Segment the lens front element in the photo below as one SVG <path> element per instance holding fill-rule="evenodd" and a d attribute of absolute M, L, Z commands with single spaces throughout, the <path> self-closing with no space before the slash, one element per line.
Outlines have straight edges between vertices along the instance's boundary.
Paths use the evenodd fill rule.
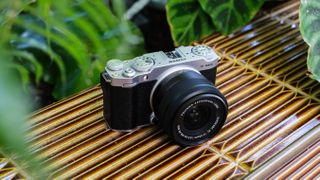
<path fill-rule="evenodd" d="M 199 144 L 207 140 L 217 133 L 224 124 L 225 112 L 225 106 L 222 99 L 218 96 L 211 94 L 203 94 L 190 99 L 184 103 L 178 111 L 174 121 L 174 129 L 177 129 L 173 135 L 177 138 L 182 137 L 185 141 L 196 142 Z"/>
<path fill-rule="evenodd" d="M 208 123 L 208 119 L 210 118 L 212 109 L 210 107 L 206 106 L 196 105 L 194 105 L 190 107 L 183 112 L 184 116 L 181 116 L 182 120 L 182 125 L 188 130 L 195 130 L 200 128 L 201 127 L 202 127 Z M 185 112 L 186 111 L 188 112 Z"/>

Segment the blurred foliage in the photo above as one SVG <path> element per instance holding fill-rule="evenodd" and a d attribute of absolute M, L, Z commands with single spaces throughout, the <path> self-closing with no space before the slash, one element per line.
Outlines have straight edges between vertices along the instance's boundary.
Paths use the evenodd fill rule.
<path fill-rule="evenodd" d="M 25 119 L 28 112 L 31 106 L 27 98 L 19 87 L 21 87 L 19 80 L 19 78 L 10 66 L 11 66 L 8 60 L 12 59 L 12 57 L 6 50 L 1 43 L 0 48 L 0 99 L 1 97 L 0 104 L 0 153 L 2 153 L 13 162 L 20 165 L 18 167 L 24 171 L 29 172 L 22 175 L 33 177 L 36 177 L 40 179 L 45 176 L 45 172 L 41 167 L 39 163 L 32 155 L 27 148 L 26 139 L 24 139 L 25 135 L 25 131 L 28 127 Z"/>
<path fill-rule="evenodd" d="M 0 0 L 0 85 L 0 154 L 4 154 L 24 170 L 31 174 L 31 178 L 42 179 L 45 175 L 38 161 L 32 156 L 25 138 L 25 133 L 29 127 L 25 119 L 34 105 L 30 101 L 32 92 L 42 83 L 53 85 L 53 94 L 58 99 L 79 91 L 98 83 L 100 73 L 103 69 L 107 60 L 113 58 L 127 59 L 143 53 L 143 40 L 138 29 L 124 18 L 125 10 L 123 2 L 118 0 L 112 1 L 111 5 L 106 5 L 103 0 L 36 0 Z"/>
<path fill-rule="evenodd" d="M 13 29 L 6 34 L 10 37 L 8 43 L 12 55 L 15 57 L 12 61 L 12 66 L 20 74 L 22 83 L 26 91 L 31 91 L 30 85 L 38 86 L 40 82 L 50 84 L 54 87 L 53 92 L 54 97 L 59 99 L 99 83 L 99 74 L 103 69 L 107 60 L 113 58 L 125 59 L 133 57 L 143 53 L 143 40 L 138 29 L 123 17 L 125 11 L 123 1 L 112 1 L 112 6 L 107 6 L 103 0 L 39 0 L 35 2 L 29 1 L 20 6 L 20 10 L 13 13 L 16 18 L 13 23 Z M 12 5 L 16 3 L 22 4 L 23 0 L 11 2 L 7 1 L 7 6 L 2 6 L 2 12 L 8 12 L 12 11 Z M 7 23 L 5 17 L 1 17 L 3 23 Z"/>
<path fill-rule="evenodd" d="M 306 42 L 309 46 L 309 51 L 308 55 L 307 64 L 309 70 L 312 74 L 312 78 L 313 78 L 320 82 L 320 33 L 319 35 L 320 27 L 320 1 L 311 1 L 303 0 L 305 1 L 301 1 L 300 12 L 300 28 L 302 36 Z"/>
<path fill-rule="evenodd" d="M 21 70 L 21 73 L 26 73 L 22 65 L 14 63 L 14 57 L 12 53 L 12 50 L 9 45 L 11 38 L 11 31 L 17 13 L 20 12 L 24 2 L 17 2 L 1 1 L 0 5 L 1 9 L 0 22 L 1 26 L 0 31 L 2 38 L 0 38 L 0 100 L 0 153 L 5 155 L 12 162 L 19 164 L 20 169 L 24 170 L 23 172 L 27 171 L 28 173 L 22 174 L 27 177 L 31 177 L 39 179 L 44 178 L 46 174 L 36 159 L 32 155 L 30 151 L 26 148 L 27 146 L 26 140 L 24 134 L 28 126 L 25 120 L 27 114 L 32 106 L 23 92 L 20 78 L 16 72 Z M 11 9 L 4 9 L 4 7 L 9 8 Z M 8 5 L 10 6 L 3 6 Z"/>
<path fill-rule="evenodd" d="M 259 10 L 263 4 L 265 0 L 181 0 L 179 1 L 167 1 L 166 10 L 167 8 L 167 18 L 170 26 L 173 39 L 176 45 L 186 45 L 192 42 L 200 39 L 211 34 L 216 31 L 221 33 L 227 35 L 237 30 L 248 23 L 255 15 Z"/>

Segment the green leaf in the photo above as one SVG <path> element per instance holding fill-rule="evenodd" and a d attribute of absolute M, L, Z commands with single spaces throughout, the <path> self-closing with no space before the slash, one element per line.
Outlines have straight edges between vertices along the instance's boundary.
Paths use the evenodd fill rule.
<path fill-rule="evenodd" d="M 79 16 L 79 12 L 76 11 L 78 10 L 71 8 L 66 8 L 64 7 L 68 4 L 60 3 L 56 3 L 55 5 L 57 6 L 54 6 L 62 12 L 59 13 L 63 13 L 66 17 L 71 17 L 75 16 L 72 20 L 70 23 L 79 31 L 81 31 L 82 38 L 85 39 L 84 37 L 88 38 L 90 41 L 90 42 L 94 49 L 98 49 L 101 47 L 103 47 L 102 43 L 100 40 L 100 36 L 98 31 L 94 24 L 84 16 Z M 59 0 L 62 2 L 64 2 L 64 0 L 63 1 Z"/>
<path fill-rule="evenodd" d="M 211 21 L 209 16 L 202 10 L 198 1 L 194 0 L 183 0 L 179 1 L 169 0 L 166 5 L 167 13 L 167 18 L 170 26 L 171 32 L 175 45 L 186 45 L 190 44 L 190 42 L 198 40 L 213 33 L 215 29 Z"/>
<path fill-rule="evenodd" d="M 81 68 L 82 72 L 84 72 L 90 67 L 90 62 L 88 61 L 89 57 L 88 53 L 87 53 L 84 41 L 78 37 L 74 29 L 70 29 L 67 25 L 71 22 L 63 22 L 63 19 L 61 19 L 61 16 L 65 17 L 65 14 L 59 11 L 60 14 L 52 14 L 49 19 L 46 19 L 46 23 L 55 28 L 56 32 L 54 33 L 48 33 L 46 28 L 41 26 L 38 22 L 34 21 L 26 21 L 23 19 L 17 19 L 16 22 L 20 26 L 30 30 L 48 39 L 52 42 L 60 46 L 64 49 L 77 61 L 77 65 Z M 37 17 L 36 13 L 38 12 L 33 9 L 32 8 L 29 12 L 34 14 L 35 17 Z"/>
<path fill-rule="evenodd" d="M 311 73 L 313 78 L 320 82 L 320 33 L 319 35 L 320 29 L 320 1 L 316 0 L 303 0 L 301 1 L 300 12 L 300 28 L 302 36 L 306 42 L 309 46 L 309 50 L 307 62 L 308 68 Z"/>
<path fill-rule="evenodd" d="M 12 53 L 13 55 L 31 63 L 34 67 L 34 72 L 36 79 L 36 83 L 39 84 L 39 82 L 43 74 L 43 68 L 42 66 L 37 60 L 32 53 L 25 51 L 13 51 Z"/>
<path fill-rule="evenodd" d="M 23 66 L 19 64 L 12 64 L 14 63 L 10 64 L 9 63 L 8 67 L 16 70 L 19 72 L 20 76 L 24 91 L 27 91 L 27 87 L 30 82 L 29 71 Z"/>
<path fill-rule="evenodd" d="M 227 35 L 237 30 L 247 24 L 255 15 L 259 10 L 263 4 L 265 0 L 199 0 L 200 3 L 203 10 L 210 15 L 211 19 L 217 30 L 219 32 L 225 35 Z"/>
<path fill-rule="evenodd" d="M 45 45 L 34 39 L 31 39 L 23 38 L 19 40 L 22 42 L 26 42 L 24 43 L 28 45 L 28 47 L 37 49 L 49 55 L 52 61 L 56 63 L 58 68 L 60 72 L 59 77 L 61 78 L 61 82 L 63 83 L 66 82 L 66 69 L 63 61 L 60 56 L 55 53 L 50 47 Z"/>

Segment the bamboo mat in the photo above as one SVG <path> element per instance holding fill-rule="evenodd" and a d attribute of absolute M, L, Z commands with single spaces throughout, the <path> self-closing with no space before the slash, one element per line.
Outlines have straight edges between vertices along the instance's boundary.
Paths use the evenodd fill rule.
<path fill-rule="evenodd" d="M 195 44 L 205 44 L 215 49 L 222 58 L 218 65 L 217 80 L 217 86 L 226 97 L 230 105 L 227 122 L 220 133 L 207 143 L 199 146 L 183 148 L 171 142 L 157 126 L 150 126 L 131 133 L 114 132 L 107 129 L 102 116 L 102 93 L 99 86 L 90 89 L 49 106 L 35 113 L 30 121 L 32 126 L 28 133 L 33 151 L 50 173 L 49 179 L 54 178 L 60 179 L 81 178 L 155 179 L 196 178 L 202 179 L 211 178 L 246 178 L 251 179 L 268 178 L 293 178 L 320 179 L 320 84 L 307 76 L 306 60 L 308 47 L 303 41 L 299 31 L 298 9 L 299 1 L 291 1 L 264 13 L 238 32 L 228 37 L 215 34 Z M 27 177 L 20 165 L 10 161 L 6 156 L 0 154 L 0 178 L 18 179 Z"/>

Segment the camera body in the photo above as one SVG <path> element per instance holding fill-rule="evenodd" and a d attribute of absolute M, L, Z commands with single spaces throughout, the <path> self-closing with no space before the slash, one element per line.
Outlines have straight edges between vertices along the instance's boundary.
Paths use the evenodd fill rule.
<path fill-rule="evenodd" d="M 214 86 L 216 72 L 216 68 L 219 58 L 216 54 L 210 47 L 201 45 L 202 46 L 185 46 L 179 47 L 170 52 L 157 52 L 145 54 L 128 61 L 113 60 L 109 60 L 105 68 L 105 71 L 101 73 L 101 84 L 103 92 L 104 113 L 104 117 L 110 129 L 121 131 L 130 131 L 136 128 L 158 121 L 161 123 L 162 119 L 169 119 L 163 115 L 158 115 L 162 109 L 167 109 L 170 105 L 169 101 L 162 98 L 170 95 L 169 99 L 173 105 L 179 99 L 173 100 L 180 95 L 179 90 L 182 91 L 189 88 L 183 88 L 188 82 L 195 81 L 194 83 L 207 84 L 202 88 L 184 93 L 185 97 L 178 106 L 181 107 L 186 101 L 194 96 L 206 93 L 207 92 L 200 92 L 208 89 Z M 228 107 L 225 98 L 215 90 L 209 90 L 220 99 L 222 103 L 213 103 L 216 107 L 224 109 Z M 181 134 L 188 142 L 195 141 L 198 138 L 193 139 L 186 135 Z M 174 87 L 185 79 L 185 83 L 178 86 L 172 89 L 164 89 L 170 87 Z M 188 145 L 198 144 L 201 142 L 191 143 L 178 142 L 181 144 Z M 173 113 L 177 113 L 178 108 L 170 108 L 168 110 L 175 109 Z M 170 125 L 169 135 L 173 136 Z M 226 112 L 224 117 L 220 117 L 221 120 L 225 120 Z M 224 122 L 219 124 L 221 128 Z M 166 115 L 166 112 L 161 113 Z M 158 116 L 162 116 L 160 119 Z"/>

